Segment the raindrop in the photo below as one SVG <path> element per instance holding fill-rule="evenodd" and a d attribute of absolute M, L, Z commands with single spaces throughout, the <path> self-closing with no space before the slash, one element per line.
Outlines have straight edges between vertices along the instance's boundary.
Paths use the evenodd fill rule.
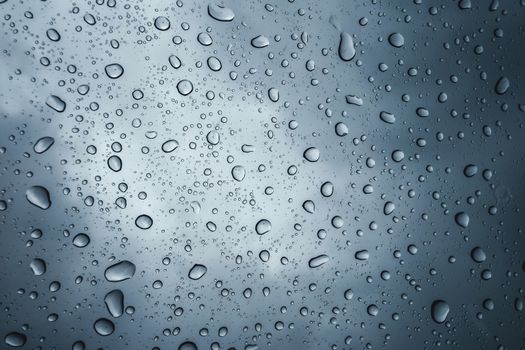
<path fill-rule="evenodd" d="M 445 322 L 446 319 L 450 310 L 449 306 L 445 301 L 441 300 L 436 300 L 432 303 L 431 308 L 431 314 L 432 318 L 435 322 L 440 324 L 444 322 Z"/>
<path fill-rule="evenodd" d="M 343 61 L 348 61 L 352 60 L 355 57 L 356 53 L 356 49 L 355 51 L 353 40 L 351 35 L 343 31 L 340 35 L 340 40 L 338 52 L 340 57 Z"/>
<path fill-rule="evenodd" d="M 320 255 L 310 259 L 308 263 L 309 267 L 312 268 L 317 268 L 326 263 L 330 260 L 329 256 L 328 256 L 324 254 Z"/>
<path fill-rule="evenodd" d="M 245 178 L 246 173 L 245 168 L 239 165 L 237 165 L 233 167 L 231 171 L 232 176 L 235 180 L 240 182 L 241 181 Z"/>
<path fill-rule="evenodd" d="M 142 214 L 137 217 L 135 221 L 135 225 L 139 228 L 144 230 L 148 229 L 152 226 L 153 222 L 152 218 L 149 216 L 145 214 Z"/>
<path fill-rule="evenodd" d="M 13 347 L 20 347 L 24 346 L 27 340 L 27 338 L 24 334 L 16 332 L 10 332 L 5 336 L 4 340 L 7 345 Z"/>
<path fill-rule="evenodd" d="M 258 35 L 260 36 L 254 37 L 251 41 L 251 45 L 256 48 L 263 48 L 268 46 L 269 44 L 269 40 L 266 36 L 262 35 Z"/>
<path fill-rule="evenodd" d="M 123 314 L 124 308 L 124 296 L 122 290 L 116 289 L 107 293 L 104 299 L 105 304 L 108 310 L 112 317 L 119 317 Z"/>
<path fill-rule="evenodd" d="M 97 320 L 96 320 L 94 324 L 94 329 L 96 333 L 102 336 L 106 336 L 110 335 L 114 332 L 115 328 L 113 322 L 105 318 L 101 318 Z"/>
<path fill-rule="evenodd" d="M 136 268 L 132 262 L 125 260 L 117 263 L 110 266 L 105 270 L 104 275 L 106 279 L 110 282 L 120 282 L 131 278 L 134 276 Z"/>
<path fill-rule="evenodd" d="M 122 161 L 120 157 L 115 155 L 114 155 L 110 157 L 109 157 L 107 161 L 108 166 L 111 170 L 115 172 L 119 172 L 122 168 Z"/>
<path fill-rule="evenodd" d="M 45 187 L 39 186 L 32 186 L 26 190 L 26 198 L 30 203 L 39 208 L 44 210 L 48 209 L 51 205 L 50 195 L 48 191 Z"/>
<path fill-rule="evenodd" d="M 209 4 L 208 7 L 208 14 L 213 18 L 219 21 L 231 21 L 233 20 L 235 16 L 234 12 L 230 9 L 229 8 L 214 4 Z"/>
<path fill-rule="evenodd" d="M 124 68 L 119 64 L 118 63 L 114 63 L 105 66 L 105 71 L 107 76 L 112 79 L 116 79 L 122 76 L 124 72 Z"/>
<path fill-rule="evenodd" d="M 66 107 L 66 103 L 59 97 L 55 95 L 50 95 L 46 100 L 46 105 L 48 106 L 54 110 L 60 113 L 65 111 Z"/>
<path fill-rule="evenodd" d="M 87 234 L 83 233 L 79 233 L 74 237 L 72 242 L 75 247 L 82 248 L 86 247 L 90 242 L 90 238 Z"/>
<path fill-rule="evenodd" d="M 267 233 L 272 229 L 272 225 L 270 221 L 266 219 L 262 219 L 258 221 L 255 227 L 256 233 L 260 235 L 263 235 Z"/>
<path fill-rule="evenodd" d="M 314 147 L 310 147 L 304 151 L 303 156 L 307 161 L 312 162 L 316 162 L 318 161 L 320 157 L 320 150 Z"/>
<path fill-rule="evenodd" d="M 394 47 L 399 48 L 403 46 L 404 46 L 404 38 L 402 34 L 398 33 L 393 33 L 389 35 L 388 40 L 390 44 Z"/>
<path fill-rule="evenodd" d="M 203 265 L 199 264 L 195 264 L 190 270 L 188 274 L 188 277 L 193 280 L 198 280 L 203 277 L 206 273 L 207 271 L 207 267 Z"/>
<path fill-rule="evenodd" d="M 184 96 L 186 96 L 190 94 L 193 90 L 193 85 L 190 80 L 183 79 L 177 83 L 177 89 L 180 94 Z"/>
<path fill-rule="evenodd" d="M 35 153 L 40 154 L 45 152 L 53 145 L 55 141 L 53 137 L 47 136 L 46 136 L 36 140 L 38 141 L 34 144 L 33 149 Z"/>

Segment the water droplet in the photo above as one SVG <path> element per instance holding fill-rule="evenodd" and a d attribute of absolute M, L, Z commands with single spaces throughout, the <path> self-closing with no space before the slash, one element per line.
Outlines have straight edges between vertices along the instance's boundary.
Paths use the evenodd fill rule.
<path fill-rule="evenodd" d="M 26 190 L 26 198 L 30 203 L 39 208 L 44 210 L 48 209 L 51 205 L 50 195 L 48 190 L 44 187 L 40 186 L 32 186 Z"/>
<path fill-rule="evenodd" d="M 99 318 L 101 319 L 96 320 L 94 324 L 94 329 L 96 333 L 102 336 L 106 336 L 110 335 L 114 332 L 115 328 L 113 322 L 108 319 L 104 318 Z"/>
<path fill-rule="evenodd" d="M 197 264 L 195 264 L 190 270 L 188 274 L 188 277 L 193 280 L 197 280 L 201 278 L 205 275 L 207 271 L 207 267 L 203 265 Z"/>
<path fill-rule="evenodd" d="M 273 102 L 277 102 L 279 99 L 279 90 L 275 88 L 270 88 L 268 91 L 268 95 L 270 100 Z"/>
<path fill-rule="evenodd" d="M 367 307 L 367 313 L 371 316 L 377 316 L 379 312 L 379 308 L 374 304 L 372 304 Z"/>
<path fill-rule="evenodd" d="M 463 172 L 466 177 L 472 177 L 477 174 L 478 170 L 478 168 L 476 165 L 470 164 L 466 166 L 465 167 Z"/>
<path fill-rule="evenodd" d="M 308 263 L 309 267 L 312 268 L 317 268 L 328 262 L 330 260 L 329 256 L 328 256 L 324 254 L 320 255 L 310 259 Z"/>
<path fill-rule="evenodd" d="M 24 334 L 16 332 L 10 332 L 5 336 L 4 340 L 7 345 L 13 347 L 20 347 L 24 346 L 27 340 L 27 338 Z"/>
<path fill-rule="evenodd" d="M 303 156 L 307 161 L 312 162 L 316 162 L 318 161 L 320 157 L 320 150 L 314 147 L 310 147 L 304 151 Z"/>
<path fill-rule="evenodd" d="M 119 172 L 122 168 L 122 161 L 120 157 L 115 155 L 114 155 L 110 157 L 109 157 L 107 161 L 108 166 L 111 170 L 115 172 Z"/>
<path fill-rule="evenodd" d="M 474 247 L 476 248 L 473 248 L 470 255 L 471 255 L 471 257 L 475 262 L 480 263 L 484 262 L 486 259 L 486 254 L 483 249 L 479 247 Z"/>
<path fill-rule="evenodd" d="M 104 275 L 106 279 L 110 282 L 120 282 L 131 278 L 134 276 L 136 268 L 132 262 L 125 260 L 117 263 L 110 266 L 105 270 Z"/>
<path fill-rule="evenodd" d="M 124 68 L 119 64 L 118 63 L 114 63 L 105 66 L 105 71 L 107 76 L 112 79 L 116 79 L 122 76 L 124 72 Z"/>
<path fill-rule="evenodd" d="M 348 135 L 349 131 L 349 130 L 346 124 L 342 122 L 338 122 L 335 126 L 335 131 L 336 135 L 342 137 Z"/>
<path fill-rule="evenodd" d="M 214 4 L 209 4 L 208 7 L 208 14 L 213 18 L 219 21 L 224 21 L 228 22 L 233 20 L 235 16 L 234 12 L 229 8 L 222 6 Z"/>
<path fill-rule="evenodd" d="M 503 76 L 498 79 L 498 80 L 495 87 L 495 90 L 497 94 L 502 95 L 506 93 L 510 87 L 510 80 L 506 77 Z"/>
<path fill-rule="evenodd" d="M 193 342 L 189 341 L 187 341 L 183 343 L 178 347 L 178 350 L 198 350 L 197 346 Z"/>
<path fill-rule="evenodd" d="M 468 214 L 464 212 L 460 212 L 455 215 L 455 220 L 457 224 L 458 225 L 463 228 L 464 228 L 468 227 L 470 218 Z"/>
<path fill-rule="evenodd" d="M 395 209 L 395 204 L 389 201 L 385 203 L 383 211 L 385 215 L 390 215 Z"/>
<path fill-rule="evenodd" d="M 177 149 L 179 145 L 178 141 L 172 139 L 164 142 L 161 147 L 162 151 L 166 153 L 170 153 Z"/>
<path fill-rule="evenodd" d="M 352 60 L 355 57 L 356 53 L 356 49 L 355 51 L 353 40 L 351 35 L 345 32 L 341 32 L 340 36 L 340 40 L 338 52 L 340 57 L 343 61 L 348 61 Z"/>
<path fill-rule="evenodd" d="M 211 37 L 208 33 L 204 32 L 202 32 L 198 34 L 197 39 L 200 44 L 204 46 L 208 46 L 212 44 L 213 42 L 213 41 Z"/>
<path fill-rule="evenodd" d="M 350 104 L 354 105 L 361 106 L 363 105 L 363 101 L 362 98 L 358 97 L 354 95 L 346 95 L 345 98 L 347 103 Z"/>
<path fill-rule="evenodd" d="M 368 260 L 370 255 L 369 254 L 368 250 L 360 250 L 355 253 L 355 258 L 358 260 L 363 261 Z"/>
<path fill-rule="evenodd" d="M 262 219 L 258 221 L 255 227 L 256 233 L 260 235 L 263 235 L 267 233 L 272 229 L 272 225 L 270 221 L 266 219 Z"/>
<path fill-rule="evenodd" d="M 433 320 L 437 323 L 441 324 L 441 323 L 445 322 L 446 319 L 450 310 L 449 306 L 445 301 L 441 300 L 436 300 L 432 303 L 431 308 L 431 316 Z"/>
<path fill-rule="evenodd" d="M 168 59 L 171 66 L 175 69 L 177 69 L 181 67 L 182 65 L 182 63 L 178 56 L 174 55 L 170 55 Z"/>
<path fill-rule="evenodd" d="M 380 114 L 380 119 L 384 122 L 390 124 L 394 124 L 396 120 L 394 114 L 385 111 L 381 111 Z"/>
<path fill-rule="evenodd" d="M 35 153 L 40 154 L 45 152 L 53 145 L 55 141 L 53 137 L 47 136 L 46 136 L 36 140 L 38 141 L 34 144 L 33 149 Z"/>
<path fill-rule="evenodd" d="M 190 80 L 183 79 L 177 83 L 177 89 L 180 94 L 184 96 L 186 96 L 190 94 L 193 90 L 193 85 Z"/>
<path fill-rule="evenodd" d="M 256 48 L 263 48 L 268 46 L 269 44 L 269 40 L 266 36 L 262 35 L 261 35 L 254 37 L 251 41 L 251 45 Z"/>
<path fill-rule="evenodd" d="M 217 145 L 220 141 L 220 135 L 217 131 L 213 130 L 207 134 L 206 138 L 209 144 L 213 145 Z"/>
<path fill-rule="evenodd" d="M 403 160 L 405 156 L 404 154 L 405 153 L 400 150 L 395 150 L 392 154 L 392 158 L 395 162 L 399 162 Z"/>
<path fill-rule="evenodd" d="M 235 180 L 240 182 L 241 181 L 245 178 L 246 173 L 245 168 L 239 165 L 237 165 L 233 167 L 231 171 L 232 176 Z"/>
<path fill-rule="evenodd" d="M 321 186 L 321 194 L 325 197 L 331 197 L 334 191 L 334 187 L 332 183 L 328 181 L 328 182 L 323 183 Z"/>
<path fill-rule="evenodd" d="M 60 113 L 65 111 L 66 107 L 66 103 L 59 97 L 55 95 L 50 95 L 46 100 L 46 105 L 48 106 L 54 110 Z"/>
<path fill-rule="evenodd" d="M 207 64 L 209 68 L 213 71 L 217 71 L 221 70 L 222 66 L 222 64 L 220 60 L 216 57 L 214 56 L 210 56 L 207 60 Z"/>
<path fill-rule="evenodd" d="M 36 258 L 32 260 L 30 264 L 30 267 L 34 275 L 37 276 L 43 275 L 46 271 L 46 265 L 45 261 L 39 258 Z"/>
<path fill-rule="evenodd" d="M 74 237 L 72 242 L 75 247 L 82 248 L 86 247 L 90 242 L 90 238 L 87 234 L 83 233 L 79 233 Z"/>
<path fill-rule="evenodd" d="M 46 31 L 46 36 L 47 36 L 49 40 L 56 42 L 60 40 L 61 39 L 61 35 L 59 33 L 56 29 L 51 28 Z"/>
<path fill-rule="evenodd" d="M 155 19 L 154 24 L 155 28 L 156 28 L 161 31 L 165 31 L 169 29 L 170 27 L 170 23 L 169 19 L 163 16 L 160 16 Z"/>
<path fill-rule="evenodd" d="M 139 228 L 144 230 L 148 229 L 152 226 L 153 222 L 152 218 L 150 216 L 143 214 L 137 217 L 135 221 L 135 225 Z"/>
<path fill-rule="evenodd" d="M 402 34 L 398 33 L 393 33 L 389 35 L 388 40 L 390 44 L 394 47 L 399 48 L 403 46 L 404 46 L 404 38 Z"/>
<path fill-rule="evenodd" d="M 122 290 L 116 289 L 107 293 L 104 299 L 105 304 L 108 310 L 112 317 L 119 317 L 123 314 L 124 308 L 124 296 Z"/>

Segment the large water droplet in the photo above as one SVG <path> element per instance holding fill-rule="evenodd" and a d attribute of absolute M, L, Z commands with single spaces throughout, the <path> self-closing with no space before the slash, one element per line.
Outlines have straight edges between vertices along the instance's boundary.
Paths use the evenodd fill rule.
<path fill-rule="evenodd" d="M 119 317 L 123 314 L 124 306 L 124 296 L 121 290 L 116 289 L 107 293 L 104 299 L 107 308 L 109 313 L 114 317 Z"/>
<path fill-rule="evenodd" d="M 356 53 L 356 49 L 355 51 L 353 40 L 351 35 L 343 31 L 340 35 L 340 40 L 338 52 L 340 57 L 343 61 L 348 61 L 352 60 L 355 57 Z"/>
<path fill-rule="evenodd" d="M 135 225 L 140 228 L 144 230 L 148 229 L 152 226 L 153 222 L 152 218 L 149 216 L 145 214 L 142 214 L 137 217 L 135 221 Z"/>
<path fill-rule="evenodd" d="M 48 209 L 51 205 L 50 195 L 48 190 L 44 187 L 40 186 L 32 186 L 26 190 L 26 198 L 30 203 L 39 208 L 44 210 Z"/>
<path fill-rule="evenodd" d="M 6 344 L 11 347 L 20 347 L 24 346 L 27 340 L 27 336 L 23 334 L 18 332 L 10 332 L 5 336 L 4 340 L 5 344 Z"/>
<path fill-rule="evenodd" d="M 134 276 L 136 268 L 132 262 L 125 260 L 117 263 L 110 266 L 105 270 L 104 275 L 107 280 L 111 282 L 120 282 L 131 278 Z"/>
<path fill-rule="evenodd" d="M 180 94 L 184 96 L 186 96 L 190 94 L 193 90 L 193 85 L 190 80 L 183 79 L 177 83 L 177 89 Z"/>
<path fill-rule="evenodd" d="M 497 94 L 502 95 L 506 93 L 510 87 L 510 80 L 506 77 L 503 76 L 498 79 L 498 80 L 495 87 L 495 90 Z"/>
<path fill-rule="evenodd" d="M 385 111 L 381 111 L 380 114 L 380 119 L 384 122 L 390 124 L 394 124 L 396 120 L 394 114 Z"/>
<path fill-rule="evenodd" d="M 79 233 L 74 237 L 72 242 L 75 247 L 82 248 L 86 247 L 90 242 L 90 238 L 87 234 L 83 233 Z"/>
<path fill-rule="evenodd" d="M 161 148 L 163 152 L 168 153 L 172 152 L 176 149 L 177 149 L 179 145 L 178 141 L 172 139 L 166 141 L 162 144 Z"/>
<path fill-rule="evenodd" d="M 34 275 L 37 276 L 43 275 L 46 271 L 46 264 L 44 260 L 39 258 L 34 258 L 30 263 L 30 267 Z"/>
<path fill-rule="evenodd" d="M 99 318 L 101 319 L 96 320 L 94 324 L 94 329 L 96 333 L 102 336 L 106 336 L 110 335 L 114 332 L 115 328 L 113 322 L 108 319 L 104 318 Z"/>
<path fill-rule="evenodd" d="M 388 40 L 390 44 L 394 47 L 399 48 L 403 46 L 404 46 L 404 38 L 402 34 L 398 33 L 393 33 L 389 35 Z"/>
<path fill-rule="evenodd" d="M 169 29 L 170 27 L 170 23 L 169 19 L 163 16 L 160 16 L 155 19 L 154 24 L 155 28 L 156 28 L 161 31 L 165 31 Z"/>
<path fill-rule="evenodd" d="M 120 157 L 115 155 L 111 156 L 110 156 L 107 161 L 108 166 L 111 170 L 115 172 L 119 172 L 122 168 L 122 161 Z"/>
<path fill-rule="evenodd" d="M 66 103 L 59 97 L 55 95 L 50 95 L 46 100 L 46 105 L 48 106 L 54 110 L 60 113 L 65 111 L 66 107 Z"/>
<path fill-rule="evenodd" d="M 263 48 L 269 45 L 269 40 L 266 36 L 262 35 L 258 35 L 260 36 L 254 37 L 251 41 L 251 45 L 256 48 Z"/>
<path fill-rule="evenodd" d="M 328 255 L 323 254 L 321 255 L 320 255 L 310 259 L 308 263 L 309 267 L 312 268 L 316 268 L 321 266 L 329 261 L 330 259 Z"/>
<path fill-rule="evenodd" d="M 188 274 L 188 277 L 193 280 L 197 280 L 201 278 L 205 275 L 207 271 L 207 267 L 203 265 L 199 264 L 195 264 L 190 270 Z"/>
<path fill-rule="evenodd" d="M 270 88 L 268 91 L 268 95 L 269 99 L 273 102 L 277 102 L 279 99 L 279 90 L 275 88 Z"/>
<path fill-rule="evenodd" d="M 460 212 L 455 215 L 455 220 L 457 224 L 458 225 L 463 228 L 464 228 L 468 227 L 470 219 L 468 214 L 464 212 Z"/>
<path fill-rule="evenodd" d="M 267 233 L 272 229 L 272 225 L 270 221 L 266 219 L 262 219 L 258 221 L 255 227 L 256 233 L 260 235 L 263 235 Z"/>
<path fill-rule="evenodd" d="M 105 66 L 105 71 L 107 76 L 112 79 L 116 79 L 122 76 L 124 72 L 124 68 L 119 64 L 118 63 L 114 63 Z"/>
<path fill-rule="evenodd" d="M 229 8 L 222 6 L 214 4 L 209 4 L 208 7 L 208 14 L 213 18 L 219 21 L 231 21 L 234 19 L 235 15 L 233 11 Z"/>
<path fill-rule="evenodd" d="M 440 324 L 443 323 L 446 319 L 450 310 L 449 306 L 445 301 L 441 300 L 436 300 L 432 303 L 431 308 L 431 314 L 432 318 L 435 322 Z"/>
<path fill-rule="evenodd" d="M 190 341 L 187 341 L 183 343 L 178 347 L 178 350 L 198 350 L 196 344 Z"/>
<path fill-rule="evenodd" d="M 471 253 L 471 257 L 475 262 L 480 263 L 484 262 L 486 259 L 486 254 L 483 249 L 479 247 L 476 247 L 472 249 Z"/>
<path fill-rule="evenodd" d="M 239 165 L 237 165 L 233 167 L 231 171 L 232 176 L 235 180 L 240 182 L 241 181 L 245 178 L 246 173 L 245 168 Z"/>
<path fill-rule="evenodd" d="M 310 147 L 304 151 L 303 155 L 306 160 L 310 162 L 316 162 L 319 160 L 320 156 L 320 150 L 315 147 Z"/>
<path fill-rule="evenodd" d="M 213 145 L 217 145 L 220 141 L 220 135 L 217 131 L 213 130 L 207 134 L 206 138 L 209 144 Z"/>
<path fill-rule="evenodd" d="M 53 137 L 47 136 L 46 136 L 36 140 L 38 141 L 34 144 L 33 149 L 35 153 L 40 154 L 45 152 L 53 145 L 55 141 Z"/>

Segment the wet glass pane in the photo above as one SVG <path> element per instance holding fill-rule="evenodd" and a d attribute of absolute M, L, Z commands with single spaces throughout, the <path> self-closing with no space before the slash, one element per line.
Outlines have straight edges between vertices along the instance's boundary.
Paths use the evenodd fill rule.
<path fill-rule="evenodd" d="M 525 349 L 524 129 L 525 0 L 391 0 L 281 0 L 277 1 L 103 0 L 0 0 L 0 348 L 34 349 L 260 350 L 265 349 Z"/>

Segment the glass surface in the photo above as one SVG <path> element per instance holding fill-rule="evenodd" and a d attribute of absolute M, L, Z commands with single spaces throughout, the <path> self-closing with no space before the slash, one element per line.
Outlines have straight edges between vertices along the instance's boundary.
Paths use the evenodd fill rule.
<path fill-rule="evenodd" d="M 251 350 L 274 349 L 525 349 L 524 127 L 525 119 L 525 0 L 391 0 L 266 1 L 115 0 L 0 0 L 0 348 L 45 349 Z"/>

